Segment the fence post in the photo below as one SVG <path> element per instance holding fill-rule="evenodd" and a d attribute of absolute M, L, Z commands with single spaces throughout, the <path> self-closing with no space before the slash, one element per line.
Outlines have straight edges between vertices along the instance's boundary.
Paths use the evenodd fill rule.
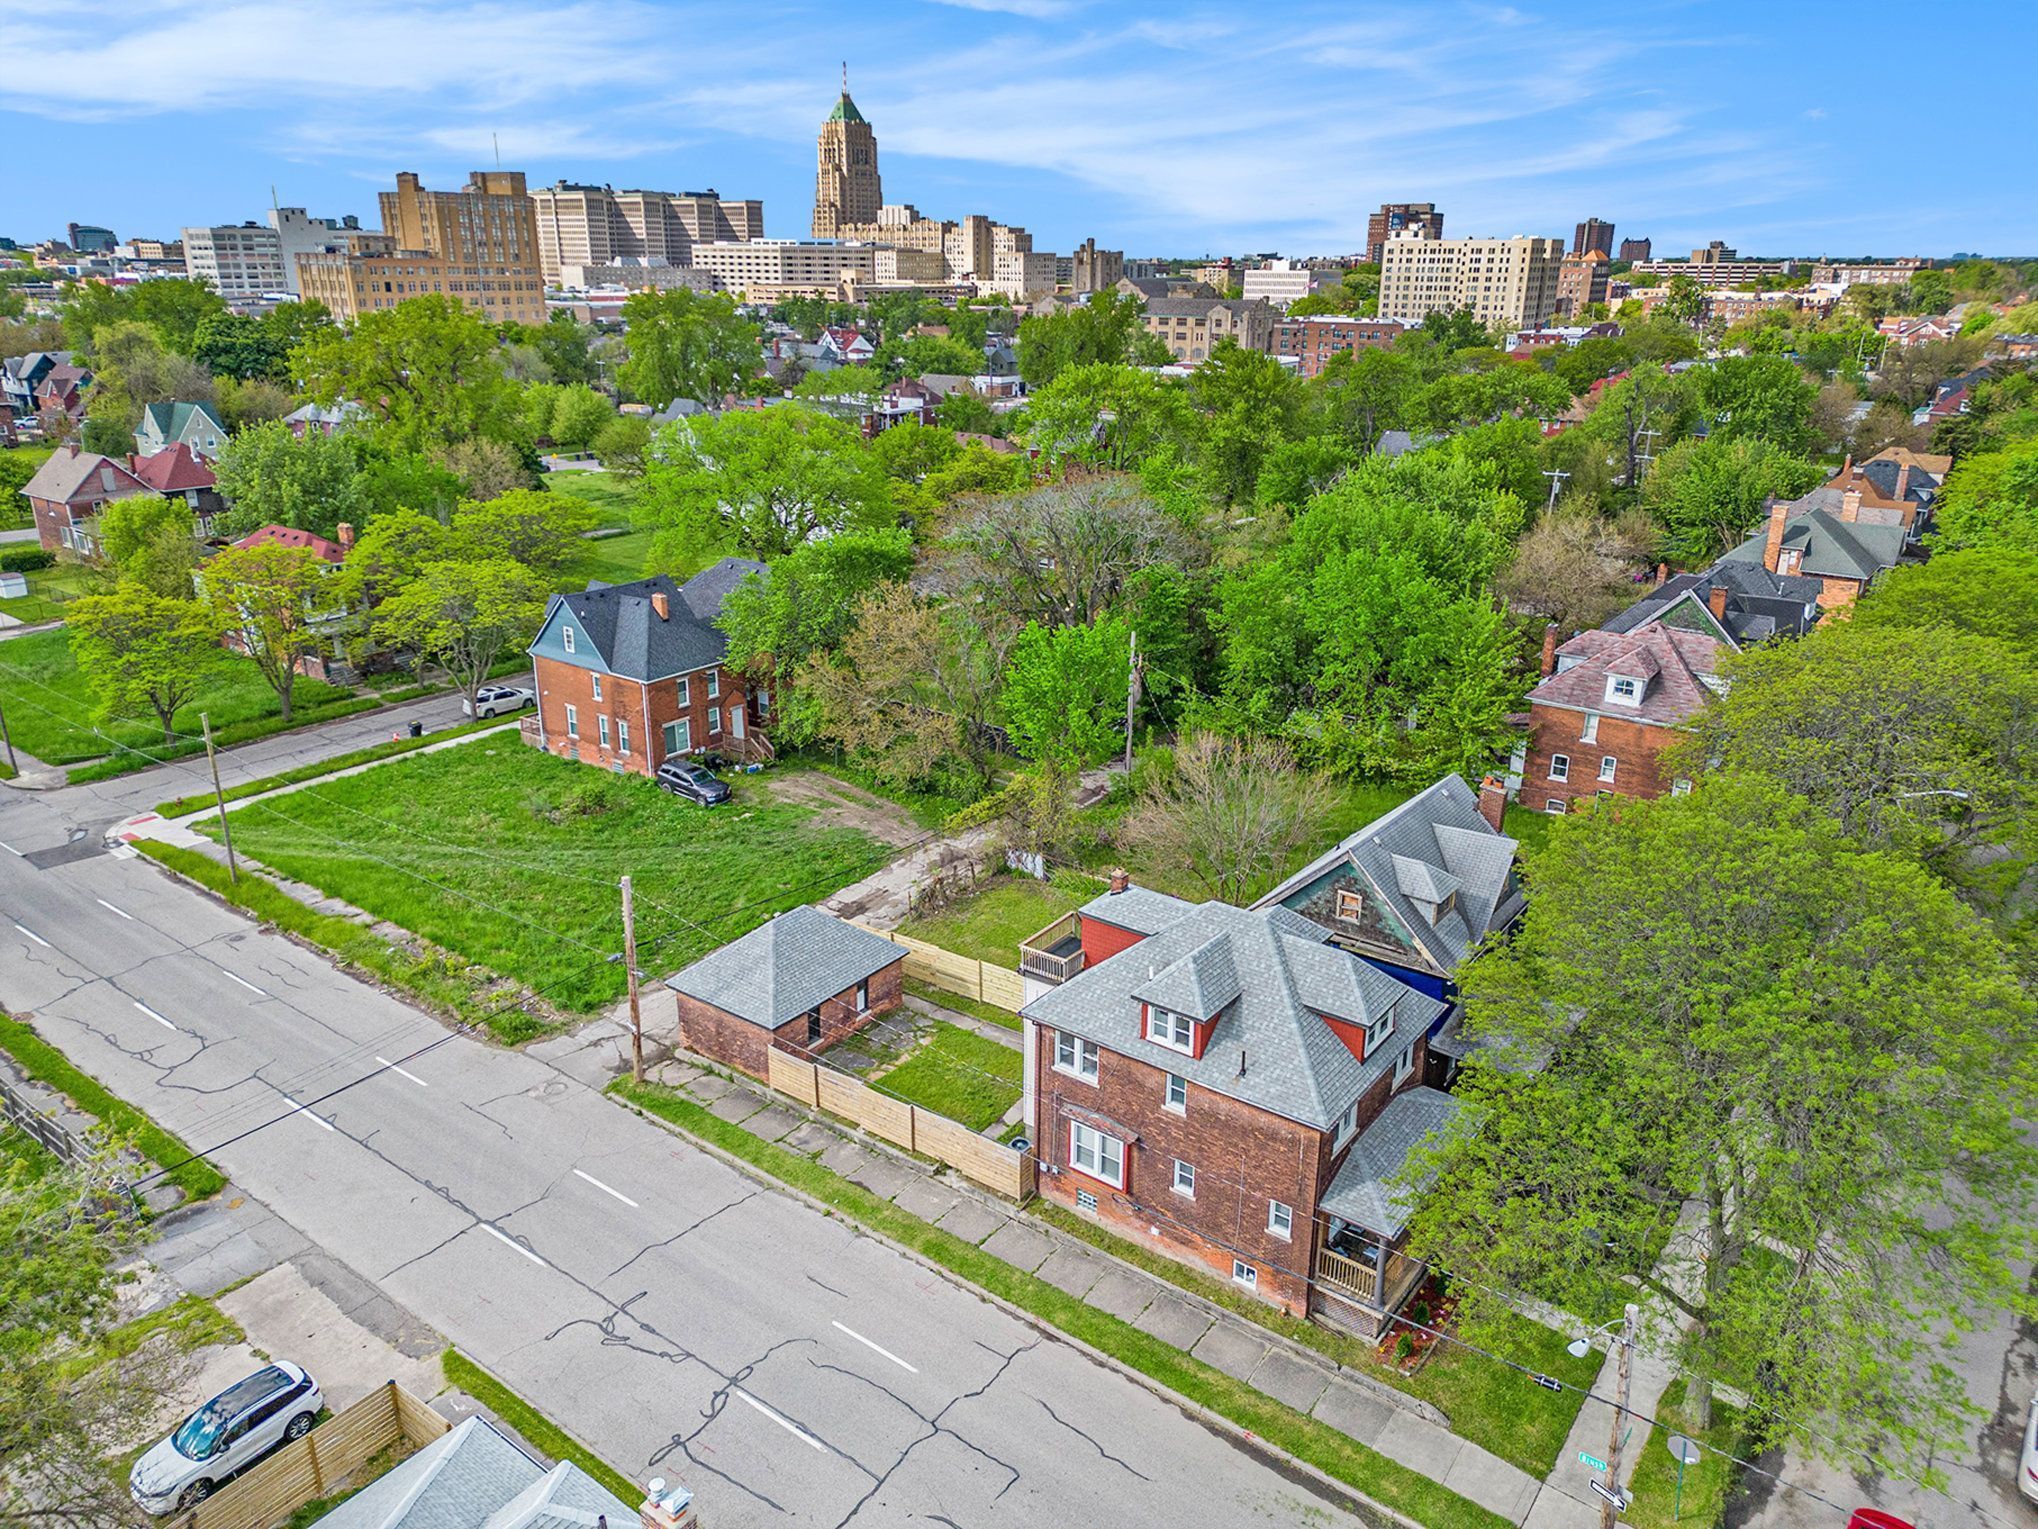
<path fill-rule="evenodd" d="M 314 1498 L 322 1498 L 326 1495 L 325 1486 L 319 1455 L 319 1443 L 315 1430 L 305 1436 L 304 1442 L 309 1446 L 308 1454 L 314 1489 Z"/>

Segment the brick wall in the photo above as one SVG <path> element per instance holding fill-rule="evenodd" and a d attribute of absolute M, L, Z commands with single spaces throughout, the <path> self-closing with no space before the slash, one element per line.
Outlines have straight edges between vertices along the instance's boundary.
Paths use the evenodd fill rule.
<path fill-rule="evenodd" d="M 768 1053 L 774 1042 L 804 1057 L 823 1050 L 901 1006 L 903 954 L 868 980 L 866 1010 L 856 1010 L 854 985 L 822 1004 L 822 1039 L 818 1047 L 809 1047 L 807 1021 L 803 1014 L 772 1032 L 686 994 L 675 994 L 679 1043 L 691 1051 L 760 1079 L 768 1077 Z"/>
<path fill-rule="evenodd" d="M 664 726 L 685 716 L 690 724 L 690 752 L 733 747 L 729 712 L 749 704 L 743 677 L 731 670 L 699 671 L 687 676 L 688 704 L 680 705 L 678 678 L 642 683 L 611 675 L 599 675 L 603 699 L 594 700 L 595 672 L 560 660 L 541 657 L 534 664 L 545 743 L 548 752 L 604 767 L 618 766 L 649 776 L 665 758 Z M 610 747 L 601 747 L 599 716 L 610 717 Z M 569 736 L 566 706 L 576 707 L 578 739 Z M 629 753 L 622 754 L 620 722 L 629 723 Z M 708 693 L 711 672 L 718 678 L 719 694 L 711 698 Z"/>
<path fill-rule="evenodd" d="M 1080 930 L 1085 969 L 1091 968 L 1109 957 L 1139 942 L 1142 936 L 1135 932 L 1090 917 L 1079 917 Z"/>
<path fill-rule="evenodd" d="M 68 509 L 63 503 L 32 497 L 29 502 L 32 508 L 40 546 L 44 549 L 55 552 L 66 549 L 61 533 L 72 523 Z"/>
<path fill-rule="evenodd" d="M 1585 719 L 1580 712 L 1539 703 L 1532 705 L 1528 750 L 1519 795 L 1521 805 L 1543 812 L 1549 799 L 1561 800 L 1567 812 L 1575 801 L 1591 798 L 1603 790 L 1619 795 L 1653 799 L 1670 791 L 1675 777 L 1660 761 L 1662 752 L 1683 738 L 1682 731 L 1636 720 L 1600 714 L 1595 742 L 1580 741 Z M 1561 754 L 1569 758 L 1568 780 L 1560 782 L 1549 778 L 1552 756 Z M 1615 776 L 1611 783 L 1599 780 L 1600 759 L 1610 755 L 1616 760 Z"/>

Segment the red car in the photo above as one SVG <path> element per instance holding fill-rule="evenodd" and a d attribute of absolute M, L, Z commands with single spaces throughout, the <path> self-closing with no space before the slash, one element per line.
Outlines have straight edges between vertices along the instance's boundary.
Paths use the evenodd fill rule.
<path fill-rule="evenodd" d="M 1858 1508 L 1851 1514 L 1846 1529 L 1916 1529 L 1909 1522 L 1889 1513 L 1874 1508 Z"/>

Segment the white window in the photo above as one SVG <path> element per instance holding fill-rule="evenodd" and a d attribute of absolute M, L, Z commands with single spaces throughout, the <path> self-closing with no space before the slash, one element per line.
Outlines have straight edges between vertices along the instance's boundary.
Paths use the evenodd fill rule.
<path fill-rule="evenodd" d="M 855 1012 L 860 1014 L 866 1012 L 869 1006 L 868 997 L 868 986 L 867 981 L 858 983 L 854 991 L 855 1003 Z"/>
<path fill-rule="evenodd" d="M 1547 814 L 1561 815 L 1566 811 L 1564 802 L 1557 798 L 1546 798 L 1544 810 Z"/>
<path fill-rule="evenodd" d="M 1284 1239 L 1290 1238 L 1292 1233 L 1293 1211 L 1289 1205 L 1276 1201 L 1269 1201 L 1268 1232 Z"/>
<path fill-rule="evenodd" d="M 628 755 L 630 751 L 630 737 L 629 724 L 626 719 L 617 718 L 619 752 L 624 755 Z"/>
<path fill-rule="evenodd" d="M 1070 1126 L 1070 1163 L 1072 1167 L 1114 1187 L 1123 1187 L 1124 1150 L 1122 1142 L 1080 1122 Z"/>
<path fill-rule="evenodd" d="M 1560 782 L 1568 781 L 1569 759 L 1566 754 L 1553 754 L 1550 760 L 1548 772 L 1549 779 Z"/>
<path fill-rule="evenodd" d="M 600 745 L 603 749 L 609 748 L 611 740 L 611 725 L 610 716 L 601 713 L 598 717 L 598 729 Z"/>
<path fill-rule="evenodd" d="M 1412 1043 L 1397 1057 L 1394 1068 L 1391 1088 L 1397 1089 L 1406 1081 L 1413 1071 L 1415 1047 Z"/>
<path fill-rule="evenodd" d="M 575 651 L 575 633 L 572 625 L 566 625 L 561 628 L 562 645 L 565 652 L 570 654 Z"/>
<path fill-rule="evenodd" d="M 707 713 L 709 736 L 719 735 L 722 730 L 722 715 L 720 709 L 711 707 Z"/>
<path fill-rule="evenodd" d="M 664 724 L 663 729 L 666 755 L 682 755 L 690 751 L 690 722 L 685 718 Z"/>
<path fill-rule="evenodd" d="M 1686 778 L 1678 778 L 1673 782 L 1672 791 L 1673 796 L 1684 796 L 1690 794 L 1692 787 L 1692 782 Z"/>
<path fill-rule="evenodd" d="M 1615 756 L 1602 756 L 1599 763 L 1598 774 L 1599 781 L 1609 783 L 1614 781 L 1617 767 L 1617 760 Z"/>
<path fill-rule="evenodd" d="M 709 698 L 716 698 L 720 695 L 719 678 L 719 670 L 712 669 L 707 672 L 707 694 Z"/>
<path fill-rule="evenodd" d="M 769 715 L 770 699 L 769 691 L 761 688 L 754 692 L 753 699 L 760 718 Z"/>
<path fill-rule="evenodd" d="M 1335 1147 L 1340 1148 L 1349 1141 L 1356 1131 L 1359 1109 L 1359 1101 L 1355 1100 L 1342 1112 L 1337 1123 L 1335 1135 Z"/>
<path fill-rule="evenodd" d="M 1366 1028 L 1365 1054 L 1370 1057 L 1395 1031 L 1395 1016 L 1391 1010 Z"/>
<path fill-rule="evenodd" d="M 1148 1006 L 1148 1037 L 1157 1044 L 1186 1053 L 1192 1052 L 1194 1031 L 1192 1020 L 1167 1010 Z"/>
<path fill-rule="evenodd" d="M 578 739 L 577 708 L 569 702 L 566 706 L 566 725 L 568 738 Z"/>
<path fill-rule="evenodd" d="M 603 701 L 602 678 L 598 673 L 590 675 L 592 687 L 592 700 L 597 703 Z"/>
<path fill-rule="evenodd" d="M 1614 676 L 1609 678 L 1606 695 L 1608 699 L 1621 704 L 1632 705 L 1636 704 L 1640 697 L 1640 682 L 1633 677 Z"/>
<path fill-rule="evenodd" d="M 1058 1070 L 1094 1083 L 1098 1079 L 1099 1049 L 1094 1043 L 1063 1031 L 1057 1032 L 1055 1065 Z"/>
<path fill-rule="evenodd" d="M 1186 1110 L 1187 1080 L 1179 1075 L 1168 1073 L 1165 1079 L 1164 1107 L 1183 1114 Z"/>
<path fill-rule="evenodd" d="M 1256 1290 L 1257 1286 L 1258 1272 L 1256 1267 L 1238 1259 L 1234 1259 L 1232 1279 L 1246 1288 Z"/>
<path fill-rule="evenodd" d="M 1363 895 L 1355 888 L 1338 888 L 1336 895 L 1336 917 L 1342 921 L 1355 923 L 1360 920 L 1363 909 Z"/>
<path fill-rule="evenodd" d="M 1598 725 L 1600 719 L 1598 713 L 1588 713 L 1586 717 L 1580 737 L 1581 742 L 1593 742 L 1597 740 Z"/>
<path fill-rule="evenodd" d="M 1176 1193 L 1193 1200 L 1195 1191 L 1195 1171 L 1193 1165 L 1177 1158 L 1173 1164 L 1172 1190 Z"/>
<path fill-rule="evenodd" d="M 677 703 L 682 707 L 690 706 L 690 683 L 688 677 L 682 676 L 677 680 Z"/>

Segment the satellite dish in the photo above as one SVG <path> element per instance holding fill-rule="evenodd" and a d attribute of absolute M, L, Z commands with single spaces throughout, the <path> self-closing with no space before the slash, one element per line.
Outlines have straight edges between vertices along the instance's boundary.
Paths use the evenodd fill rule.
<path fill-rule="evenodd" d="M 1695 1465 L 1700 1460 L 1702 1452 L 1699 1446 L 1687 1437 L 1676 1433 L 1671 1433 L 1666 1440 L 1666 1445 L 1673 1458 L 1685 1466 Z"/>

